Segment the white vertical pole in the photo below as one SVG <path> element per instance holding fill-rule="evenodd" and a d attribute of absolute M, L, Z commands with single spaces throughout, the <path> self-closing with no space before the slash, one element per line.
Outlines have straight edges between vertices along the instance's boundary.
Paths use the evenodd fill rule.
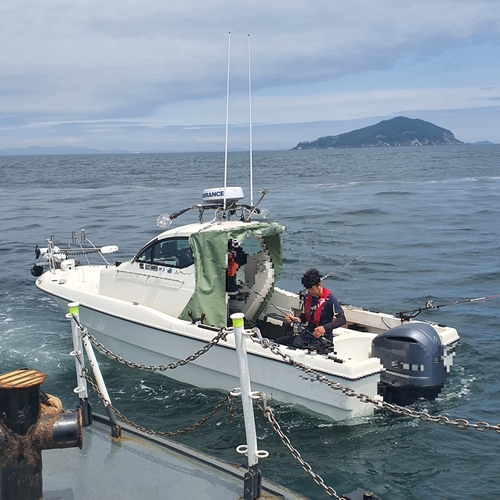
<path fill-rule="evenodd" d="M 77 386 L 73 391 L 78 395 L 79 399 L 83 399 L 88 398 L 87 381 L 83 375 L 84 363 L 82 340 L 75 317 L 78 318 L 79 310 L 79 303 L 75 302 L 70 302 L 68 306 L 70 312 L 68 316 L 71 318 L 73 345 L 74 351 L 70 354 L 75 357 L 75 362 L 77 381 Z"/>
<path fill-rule="evenodd" d="M 241 393 L 246 435 L 247 445 L 248 467 L 250 468 L 258 463 L 257 446 L 257 441 L 253 408 L 253 401 L 251 396 L 250 375 L 244 333 L 244 315 L 241 313 L 236 313 L 231 315 L 234 331 L 240 382 Z"/>
<path fill-rule="evenodd" d="M 104 399 L 107 414 L 111 424 L 113 437 L 121 437 L 121 429 L 118 424 L 116 416 L 111 408 L 111 401 L 94 352 L 91 344 L 87 338 L 82 337 L 82 333 L 79 324 L 80 324 L 79 315 L 79 303 L 73 302 L 68 304 L 72 321 L 72 327 L 74 343 L 75 343 L 75 336 L 79 338 L 78 349 L 75 345 L 76 356 L 79 356 L 83 365 L 82 343 L 90 363 L 98 387 Z M 87 390 L 86 379 L 83 379 L 85 386 L 85 395 Z M 79 364 L 77 360 L 77 374 L 81 372 L 78 371 Z M 81 389 L 77 388 L 75 392 Z M 82 395 L 78 397 L 82 399 Z"/>
<path fill-rule="evenodd" d="M 111 404 L 110 396 L 108 392 L 99 366 L 94 352 L 92 346 L 87 338 L 83 338 L 83 343 L 87 356 L 89 360 L 89 364 L 91 365 L 96 382 L 100 391 L 105 399 L 104 403 L 106 407 Z"/>
<path fill-rule="evenodd" d="M 227 82 L 226 110 L 226 127 L 225 131 L 226 135 L 225 140 L 225 157 L 224 180 L 224 211 L 226 208 L 226 194 L 227 180 L 228 158 L 228 131 L 229 109 L 229 97 L 230 75 L 230 37 L 231 33 L 229 31 L 228 40 L 228 59 Z"/>
<path fill-rule="evenodd" d="M 253 208 L 253 149 L 252 126 L 252 102 L 251 79 L 251 53 L 250 34 L 248 34 L 249 66 L 248 75 L 249 73 L 249 139 L 250 161 L 250 204 Z"/>
<path fill-rule="evenodd" d="M 77 323 L 77 320 L 79 323 L 79 303 L 73 302 L 68 304 L 69 310 L 72 317 L 72 325 L 73 339 L 75 347 L 75 351 L 82 353 L 82 346 L 84 347 L 95 377 L 99 389 L 105 399 L 105 405 L 108 406 L 111 402 L 103 377 L 94 352 L 90 343 L 87 338 L 82 338 L 80 329 Z M 82 379 L 85 386 L 85 397 L 87 397 L 87 391 L 86 378 L 80 377 Z M 77 366 L 77 375 L 79 372 L 79 365 L 78 360 L 76 360 Z M 83 361 L 83 356 L 80 357 Z"/>

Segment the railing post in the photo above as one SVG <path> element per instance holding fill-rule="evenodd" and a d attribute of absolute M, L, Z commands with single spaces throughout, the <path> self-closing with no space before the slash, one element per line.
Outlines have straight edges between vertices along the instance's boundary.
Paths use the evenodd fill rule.
<path fill-rule="evenodd" d="M 254 395 L 251 390 L 250 377 L 244 327 L 244 315 L 241 313 L 236 313 L 230 316 L 233 323 L 239 375 L 247 445 L 240 445 L 236 450 L 240 453 L 245 453 L 248 458 L 248 471 L 244 477 L 244 500 L 254 500 L 261 497 L 261 486 L 262 478 L 261 473 L 258 467 L 258 458 L 268 456 L 268 452 L 257 450 L 257 438 L 253 406 Z"/>
<path fill-rule="evenodd" d="M 82 331 L 80 326 L 79 313 L 79 303 L 73 302 L 68 304 L 70 315 L 72 322 L 73 339 L 75 343 L 75 333 L 79 340 L 79 344 L 75 344 L 75 351 L 70 354 L 81 357 L 81 365 L 76 357 L 77 378 L 79 375 L 79 368 L 83 373 L 84 365 L 83 356 L 81 352 L 82 346 L 84 347 L 95 377 L 99 390 L 103 397 L 106 410 L 111 426 L 111 436 L 117 438 L 121 437 L 121 429 L 116 416 L 111 407 L 111 400 L 108 392 L 94 352 L 90 343 L 86 337 L 82 338 Z M 86 391 L 86 379 L 84 379 L 85 386 Z M 78 387 L 75 391 L 76 393 L 79 389 Z M 91 413 L 91 407 L 89 402 L 90 409 Z"/>
<path fill-rule="evenodd" d="M 73 390 L 79 396 L 79 402 L 77 407 L 81 408 L 82 412 L 83 425 L 86 426 L 91 425 L 92 421 L 92 406 L 88 399 L 87 381 L 83 374 L 84 373 L 85 365 L 83 354 L 82 340 L 81 333 L 74 317 L 78 318 L 79 310 L 79 303 L 75 302 L 68 303 L 69 313 L 67 316 L 71 321 L 73 344 L 74 350 L 70 353 L 75 359 L 75 364 L 77 380 L 77 387 Z"/>

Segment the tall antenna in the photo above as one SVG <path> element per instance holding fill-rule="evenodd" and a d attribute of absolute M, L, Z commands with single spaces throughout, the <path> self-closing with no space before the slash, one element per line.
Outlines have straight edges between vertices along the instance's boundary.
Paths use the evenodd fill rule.
<path fill-rule="evenodd" d="M 229 109 L 229 94 L 230 72 L 230 38 L 231 34 L 229 31 L 228 42 L 228 61 L 227 82 L 226 117 L 226 126 L 225 149 L 225 158 L 224 181 L 224 211 L 226 208 L 226 195 L 227 179 L 228 157 L 228 131 Z"/>
<path fill-rule="evenodd" d="M 252 127 L 252 102 L 251 98 L 252 94 L 251 89 L 251 51 L 250 34 L 248 34 L 248 46 L 249 58 L 248 62 L 249 66 L 248 72 L 249 76 L 249 138 L 250 160 L 250 206 L 254 207 L 253 206 L 253 150 Z"/>

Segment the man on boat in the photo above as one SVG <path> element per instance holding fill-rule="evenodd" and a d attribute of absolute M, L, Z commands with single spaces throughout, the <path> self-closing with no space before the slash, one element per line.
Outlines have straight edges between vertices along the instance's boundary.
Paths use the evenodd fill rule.
<path fill-rule="evenodd" d="M 320 347 L 333 345 L 333 329 L 343 326 L 346 322 L 345 314 L 340 303 L 333 293 L 322 285 L 321 280 L 321 275 L 317 269 L 310 269 L 302 276 L 302 283 L 307 291 L 302 312 L 299 317 L 295 317 L 289 314 L 285 315 L 285 320 L 289 323 L 307 324 L 300 334 L 295 336 L 291 335 L 279 338 L 275 342 L 286 345 L 292 345 L 297 348 L 310 347 Z"/>
<path fill-rule="evenodd" d="M 236 240 L 229 240 L 228 245 L 228 261 L 226 279 L 226 291 L 233 294 L 238 291 L 237 276 L 237 272 L 239 268 L 246 264 L 247 260 L 247 254 L 243 250 L 240 243 Z"/>

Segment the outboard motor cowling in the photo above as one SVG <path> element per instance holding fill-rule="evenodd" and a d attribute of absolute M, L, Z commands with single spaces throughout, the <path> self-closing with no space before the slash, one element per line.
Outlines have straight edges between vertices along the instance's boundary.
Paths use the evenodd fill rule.
<path fill-rule="evenodd" d="M 386 371 L 381 374 L 381 381 L 379 387 L 379 392 L 386 402 L 402 405 L 408 405 L 421 398 L 433 399 L 438 395 L 446 380 L 446 370 L 444 360 L 444 347 L 436 330 L 429 323 L 406 323 L 378 335 L 372 342 L 373 349 L 372 355 L 380 359 Z"/>

